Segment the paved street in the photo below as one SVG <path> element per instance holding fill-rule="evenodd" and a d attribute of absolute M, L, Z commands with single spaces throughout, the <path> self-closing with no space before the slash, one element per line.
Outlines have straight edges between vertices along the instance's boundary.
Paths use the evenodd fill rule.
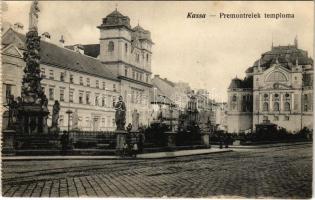
<path fill-rule="evenodd" d="M 254 149 L 238 149 L 233 152 L 166 159 L 148 160 L 69 160 L 47 161 L 3 161 L 2 188 L 2 196 L 27 197 L 52 196 L 50 197 L 83 196 L 155 197 L 167 196 L 172 197 L 246 197 L 257 198 L 261 197 L 268 198 L 310 198 L 312 182 L 312 146 L 308 144 L 283 147 L 278 147 Z"/>

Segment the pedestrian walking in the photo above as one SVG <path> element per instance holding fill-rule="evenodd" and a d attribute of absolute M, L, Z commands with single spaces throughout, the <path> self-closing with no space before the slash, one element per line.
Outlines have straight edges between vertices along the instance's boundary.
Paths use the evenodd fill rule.
<path fill-rule="evenodd" d="M 67 151 L 66 153 L 67 149 L 69 140 L 68 135 L 66 131 L 63 131 L 63 134 L 60 139 L 61 141 L 60 140 L 61 144 L 61 149 L 62 147 L 61 153 L 62 155 L 66 155 Z"/>
<path fill-rule="evenodd" d="M 122 156 L 125 157 L 128 153 L 128 147 L 127 143 L 124 143 L 123 148 Z"/>
<path fill-rule="evenodd" d="M 136 157 L 138 152 L 138 147 L 137 143 L 135 143 L 133 144 L 132 153 L 133 157 Z"/>

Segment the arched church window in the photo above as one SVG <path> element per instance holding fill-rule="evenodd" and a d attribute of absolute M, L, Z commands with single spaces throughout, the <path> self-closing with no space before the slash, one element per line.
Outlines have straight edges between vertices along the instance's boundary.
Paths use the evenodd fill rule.
<path fill-rule="evenodd" d="M 146 60 L 148 63 L 149 58 L 149 54 L 146 54 Z"/>
<path fill-rule="evenodd" d="M 283 82 L 287 81 L 287 80 L 286 76 L 281 72 L 278 71 L 271 73 L 268 77 L 266 81 L 269 82 Z"/>
<path fill-rule="evenodd" d="M 286 102 L 285 101 L 284 110 L 286 111 L 290 111 L 290 103 Z"/>
<path fill-rule="evenodd" d="M 268 111 L 269 110 L 269 106 L 267 102 L 266 101 L 263 105 L 263 111 Z"/>
<path fill-rule="evenodd" d="M 237 99 L 236 95 L 233 95 L 232 100 L 234 103 Z"/>
<path fill-rule="evenodd" d="M 280 110 L 279 105 L 279 103 L 277 102 L 275 102 L 273 108 L 274 111 L 279 111 Z"/>
<path fill-rule="evenodd" d="M 108 50 L 109 52 L 113 52 L 114 50 L 114 42 L 112 41 L 111 40 L 108 44 Z"/>

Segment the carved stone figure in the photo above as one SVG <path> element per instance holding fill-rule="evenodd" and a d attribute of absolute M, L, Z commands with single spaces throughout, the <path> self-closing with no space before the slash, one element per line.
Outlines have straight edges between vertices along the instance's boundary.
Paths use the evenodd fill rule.
<path fill-rule="evenodd" d="M 53 106 L 52 121 L 52 127 L 58 127 L 59 113 L 60 109 L 60 105 L 58 101 L 56 100 Z"/>
<path fill-rule="evenodd" d="M 123 99 L 121 95 L 119 98 L 119 100 L 115 105 L 115 109 L 116 111 L 115 116 L 115 120 L 117 128 L 117 130 L 123 130 L 125 129 L 126 117 L 126 107 L 124 101 L 123 103 Z"/>
<path fill-rule="evenodd" d="M 38 6 L 38 1 L 36 0 L 34 1 L 33 1 L 30 9 L 29 16 L 29 30 L 32 31 L 37 31 L 38 19 L 38 14 L 40 11 L 39 7 Z"/>
<path fill-rule="evenodd" d="M 133 113 L 132 114 L 132 130 L 134 131 L 138 131 L 139 127 L 139 114 L 136 109 L 135 109 Z"/>

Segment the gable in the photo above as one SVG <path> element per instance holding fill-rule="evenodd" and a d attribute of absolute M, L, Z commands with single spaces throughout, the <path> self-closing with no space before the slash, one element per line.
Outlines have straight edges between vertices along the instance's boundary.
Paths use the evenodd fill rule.
<path fill-rule="evenodd" d="M 18 37 L 22 35 L 21 34 L 16 32 L 11 28 L 10 28 L 3 34 L 1 43 L 3 46 L 7 46 L 11 44 L 13 44 L 19 49 L 25 49 L 25 38 Z"/>
<path fill-rule="evenodd" d="M 284 83 L 289 81 L 290 71 L 287 69 L 283 67 L 279 64 L 276 64 L 274 65 L 264 72 L 264 82 L 267 83 L 280 83 L 278 82 Z"/>
<path fill-rule="evenodd" d="M 2 52 L 4 53 L 2 54 L 4 54 L 20 58 L 23 58 L 23 54 L 20 51 L 14 44 L 10 44 L 10 45 L 4 48 Z"/>

